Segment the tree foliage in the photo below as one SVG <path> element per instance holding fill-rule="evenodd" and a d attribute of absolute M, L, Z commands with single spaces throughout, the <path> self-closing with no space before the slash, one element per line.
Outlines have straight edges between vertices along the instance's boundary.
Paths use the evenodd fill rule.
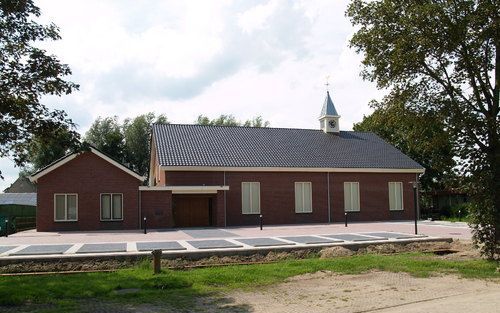
<path fill-rule="evenodd" d="M 165 115 L 160 115 L 156 118 L 155 114 L 150 112 L 136 117 L 132 119 L 126 119 L 122 125 L 125 148 L 124 153 L 124 161 L 135 171 L 147 177 L 149 167 L 150 153 L 150 140 L 152 124 L 154 123 L 161 124 L 168 124 L 168 121 Z"/>
<path fill-rule="evenodd" d="M 85 141 L 118 161 L 123 163 L 141 175 L 147 176 L 148 172 L 149 164 L 150 143 L 151 129 L 153 123 L 165 124 L 169 123 L 165 115 L 154 116 L 156 115 L 150 112 L 131 119 L 126 119 L 121 125 L 117 116 L 104 118 L 100 117 L 96 119 L 85 135 Z"/>
<path fill-rule="evenodd" d="M 256 127 L 269 127 L 270 125 L 269 121 L 264 121 L 262 116 L 257 116 L 252 119 L 241 122 L 236 119 L 233 115 L 227 115 L 223 114 L 218 117 L 214 119 L 210 119 L 210 118 L 204 115 L 199 115 L 194 124 L 200 125 L 219 126 L 235 126 Z"/>
<path fill-rule="evenodd" d="M 452 136 L 454 145 L 460 159 L 459 170 L 471 177 L 469 191 L 478 211 L 473 217 L 474 239 L 488 256 L 493 257 L 500 252 L 500 177 L 499 89 L 500 85 L 500 2 L 472 0 L 440 1 L 436 0 L 412 1 L 384 0 L 371 1 L 362 0 L 352 0 L 346 13 L 357 30 L 349 44 L 364 55 L 362 76 L 366 79 L 376 82 L 379 88 L 388 88 L 394 91 L 412 90 L 414 98 L 408 99 L 406 105 L 422 112 L 436 111 L 445 116 L 446 128 Z"/>
<path fill-rule="evenodd" d="M 125 148 L 124 136 L 122 132 L 121 125 L 119 124 L 117 115 L 112 117 L 107 117 L 103 118 L 99 117 L 95 120 L 85 135 L 84 140 L 106 154 L 121 162 L 124 160 L 124 146 Z"/>
<path fill-rule="evenodd" d="M 28 158 L 29 166 L 26 167 L 23 172 L 23 176 L 35 172 L 61 158 L 73 151 L 75 139 L 73 133 L 66 128 L 55 129 L 52 134 L 41 136 L 35 136 L 30 142 L 28 148 Z"/>
<path fill-rule="evenodd" d="M 44 50 L 37 47 L 36 42 L 60 39 L 59 30 L 55 24 L 43 25 L 36 22 L 40 15 L 40 11 L 31 0 L 17 1 L 0 0 L 0 150 L 0 157 L 11 157 L 17 165 L 21 166 L 25 164 L 29 158 L 28 147 L 30 142 L 36 137 L 47 137 L 57 133 L 61 129 L 66 129 L 71 133 L 72 145 L 78 146 L 78 134 L 74 129 L 74 125 L 63 110 L 51 110 L 39 102 L 42 95 L 55 95 L 59 96 L 71 93 L 79 86 L 62 78 L 71 74 L 69 67 L 58 60 L 54 55 L 50 55 Z"/>
<path fill-rule="evenodd" d="M 399 93 L 394 92 L 387 96 L 380 102 L 372 101 L 371 105 L 375 110 L 372 114 L 363 118 L 362 122 L 355 124 L 353 129 L 359 131 L 372 131 L 425 167 L 425 173 L 421 178 L 422 190 L 427 191 L 450 187 L 455 177 L 453 169 L 455 167 L 454 154 L 451 137 L 446 130 L 444 119 L 437 111 L 420 112 L 406 106 L 408 99 L 413 97 L 412 92 L 406 91 Z"/>

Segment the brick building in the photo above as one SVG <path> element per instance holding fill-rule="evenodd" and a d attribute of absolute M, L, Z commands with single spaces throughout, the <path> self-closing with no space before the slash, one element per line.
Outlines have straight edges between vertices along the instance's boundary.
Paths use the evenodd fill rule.
<path fill-rule="evenodd" d="M 38 196 L 37 229 L 41 231 L 66 230 L 130 229 L 139 228 L 145 216 L 151 228 L 257 225 L 261 214 L 265 224 L 326 223 L 343 221 L 345 211 L 355 221 L 396 220 L 413 219 L 413 184 L 424 171 L 420 165 L 372 133 L 347 131 L 340 131 L 338 114 L 328 92 L 320 116 L 320 129 L 261 128 L 167 124 L 152 126 L 150 169 L 147 186 L 143 185 L 144 178 L 95 149 L 63 158 L 32 176 L 31 180 L 37 182 Z"/>

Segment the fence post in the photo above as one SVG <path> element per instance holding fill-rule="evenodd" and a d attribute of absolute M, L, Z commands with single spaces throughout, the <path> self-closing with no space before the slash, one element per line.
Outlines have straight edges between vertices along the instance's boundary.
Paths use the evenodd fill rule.
<path fill-rule="evenodd" d="M 153 259 L 153 266 L 154 274 L 159 274 L 161 271 L 161 264 L 162 250 L 158 249 L 152 251 Z"/>

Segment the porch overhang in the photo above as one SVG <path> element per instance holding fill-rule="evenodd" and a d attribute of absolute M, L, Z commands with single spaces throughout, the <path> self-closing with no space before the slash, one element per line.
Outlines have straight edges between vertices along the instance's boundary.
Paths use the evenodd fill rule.
<path fill-rule="evenodd" d="M 204 185 L 202 186 L 140 186 L 139 189 L 141 191 L 172 191 L 172 194 L 216 194 L 218 191 L 223 190 L 221 191 L 229 190 L 229 186 L 208 186 Z"/>

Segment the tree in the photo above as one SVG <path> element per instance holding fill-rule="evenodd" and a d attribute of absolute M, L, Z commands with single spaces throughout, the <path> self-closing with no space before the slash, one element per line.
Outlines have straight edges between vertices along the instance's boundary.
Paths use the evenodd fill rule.
<path fill-rule="evenodd" d="M 62 128 L 53 131 L 53 133 L 46 136 L 35 136 L 33 140 L 30 141 L 28 149 L 28 159 L 30 166 L 25 168 L 22 175 L 35 172 L 70 153 L 73 148 L 73 144 L 75 141 L 74 134 L 66 128 Z"/>
<path fill-rule="evenodd" d="M 124 151 L 125 143 L 124 138 L 117 116 L 109 117 L 104 118 L 98 117 L 93 123 L 88 131 L 86 132 L 84 140 L 98 149 L 112 157 L 118 161 L 124 162 Z"/>
<path fill-rule="evenodd" d="M 446 128 L 452 136 L 454 145 L 460 159 L 459 169 L 470 178 L 469 190 L 475 209 L 472 215 L 473 238 L 485 254 L 492 258 L 500 254 L 500 179 L 499 89 L 500 85 L 500 2 L 472 0 L 440 1 L 435 0 L 413 1 L 381 0 L 376 1 L 352 0 L 346 13 L 357 30 L 350 41 L 351 46 L 364 55 L 362 76 L 366 79 L 376 82 L 379 88 L 387 88 L 395 92 L 411 90 L 415 97 L 405 104 L 421 111 L 436 111 L 445 116 Z"/>
<path fill-rule="evenodd" d="M 37 22 L 40 12 L 39 8 L 35 6 L 32 0 L 16 1 L 0 0 L 0 153 L 0 157 L 11 157 L 18 166 L 22 166 L 29 160 L 28 146 L 35 136 L 46 137 L 56 133 L 58 129 L 67 128 L 72 135 L 73 140 L 72 145 L 78 146 L 78 134 L 75 130 L 75 125 L 62 110 L 51 110 L 39 102 L 42 95 L 55 95 L 59 96 L 70 93 L 78 89 L 78 85 L 63 79 L 66 75 L 70 75 L 71 71 L 67 65 L 61 63 L 54 55 L 48 55 L 46 51 L 35 46 L 36 42 L 60 39 L 59 30 L 55 24 L 43 25 Z"/>
<path fill-rule="evenodd" d="M 243 126 L 250 127 L 268 127 L 270 126 L 270 122 L 268 121 L 264 121 L 262 117 L 263 116 L 257 116 L 250 120 L 245 121 L 243 125 Z"/>
<path fill-rule="evenodd" d="M 427 191 L 438 189 L 443 189 L 450 186 L 455 177 L 453 169 L 455 167 L 454 154 L 451 136 L 447 133 L 443 117 L 435 111 L 420 112 L 406 106 L 409 98 L 413 98 L 412 93 L 407 91 L 402 93 L 392 93 L 384 98 L 382 102 L 372 101 L 371 105 L 375 110 L 371 115 L 365 116 L 361 122 L 354 125 L 353 129 L 357 131 L 372 131 L 425 167 L 425 173 L 420 179 L 422 190 Z"/>
<path fill-rule="evenodd" d="M 126 119 L 123 124 L 123 134 L 125 142 L 124 159 L 126 164 L 127 164 L 135 171 L 142 175 L 147 176 L 149 167 L 150 151 L 150 144 L 151 128 L 153 123 L 164 124 L 168 124 L 168 121 L 165 115 L 159 115 L 157 118 L 154 113 L 151 112 L 146 114 L 140 115 L 132 119 Z"/>
<path fill-rule="evenodd" d="M 194 124 L 200 125 L 219 126 L 235 126 L 258 127 L 269 127 L 270 125 L 269 121 L 263 121 L 262 116 L 258 116 L 244 122 L 243 123 L 239 121 L 232 115 L 226 115 L 222 114 L 217 118 L 211 120 L 206 116 L 200 114 Z"/>

